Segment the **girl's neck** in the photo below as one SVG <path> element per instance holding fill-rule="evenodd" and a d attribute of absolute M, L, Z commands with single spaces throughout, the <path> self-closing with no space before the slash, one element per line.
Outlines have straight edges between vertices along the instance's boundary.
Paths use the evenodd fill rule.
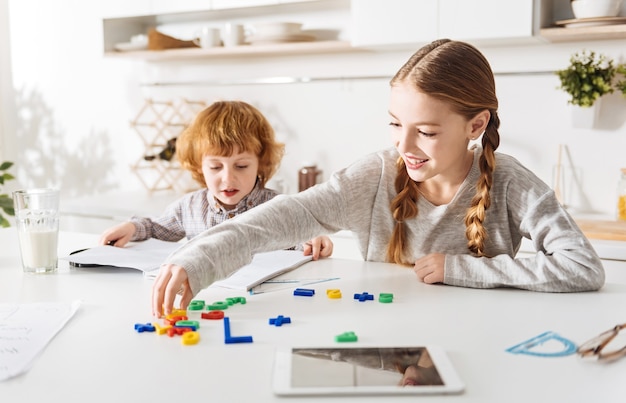
<path fill-rule="evenodd" d="M 448 204 L 454 199 L 460 187 L 467 177 L 473 164 L 474 158 L 474 150 L 468 150 L 465 156 L 460 174 L 447 180 L 437 181 L 432 179 L 425 182 L 419 182 L 417 185 L 419 191 L 422 196 L 432 204 L 438 206 Z"/>

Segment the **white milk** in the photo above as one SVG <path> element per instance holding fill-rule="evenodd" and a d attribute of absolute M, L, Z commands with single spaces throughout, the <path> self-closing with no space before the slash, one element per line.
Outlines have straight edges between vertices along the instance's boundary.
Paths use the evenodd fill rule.
<path fill-rule="evenodd" d="M 58 234 L 57 230 L 28 231 L 20 230 L 19 236 L 23 266 L 25 271 L 41 271 L 42 268 L 48 271 L 56 269 L 57 265 L 57 254 Z"/>

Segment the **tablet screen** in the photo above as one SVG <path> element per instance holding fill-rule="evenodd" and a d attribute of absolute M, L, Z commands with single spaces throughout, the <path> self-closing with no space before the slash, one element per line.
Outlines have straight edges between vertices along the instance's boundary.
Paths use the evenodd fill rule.
<path fill-rule="evenodd" d="M 445 354 L 441 349 L 434 347 L 333 347 L 329 348 L 289 348 L 277 354 L 275 377 L 275 391 L 280 394 L 295 394 L 388 393 L 413 394 L 428 393 L 450 393 L 462 390 L 462 385 Z"/>

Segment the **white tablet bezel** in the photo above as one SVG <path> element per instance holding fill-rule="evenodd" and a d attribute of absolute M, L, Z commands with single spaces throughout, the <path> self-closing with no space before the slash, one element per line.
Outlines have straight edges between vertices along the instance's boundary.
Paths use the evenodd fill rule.
<path fill-rule="evenodd" d="M 454 394 L 463 392 L 465 385 L 461 380 L 443 348 L 437 345 L 409 346 L 366 346 L 360 345 L 344 346 L 335 345 L 323 347 L 317 346 L 315 348 L 329 349 L 336 348 L 340 349 L 349 348 L 389 348 L 393 347 L 408 348 L 426 348 L 443 382 L 443 385 L 404 386 L 340 386 L 293 387 L 291 379 L 292 375 L 292 350 L 297 346 L 283 346 L 276 349 L 273 374 L 273 392 L 278 395 L 371 395 L 375 394 L 386 395 L 409 395 L 432 394 Z"/>

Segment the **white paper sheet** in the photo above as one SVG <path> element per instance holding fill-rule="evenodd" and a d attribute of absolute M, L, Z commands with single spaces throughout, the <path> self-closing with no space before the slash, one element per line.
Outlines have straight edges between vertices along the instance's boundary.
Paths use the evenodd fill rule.
<path fill-rule="evenodd" d="M 20 304 L 0 304 L 0 381 L 6 380 L 29 370 L 36 358 L 53 338 L 73 316 L 80 306 L 80 300 L 69 303 L 42 303 Z"/>

